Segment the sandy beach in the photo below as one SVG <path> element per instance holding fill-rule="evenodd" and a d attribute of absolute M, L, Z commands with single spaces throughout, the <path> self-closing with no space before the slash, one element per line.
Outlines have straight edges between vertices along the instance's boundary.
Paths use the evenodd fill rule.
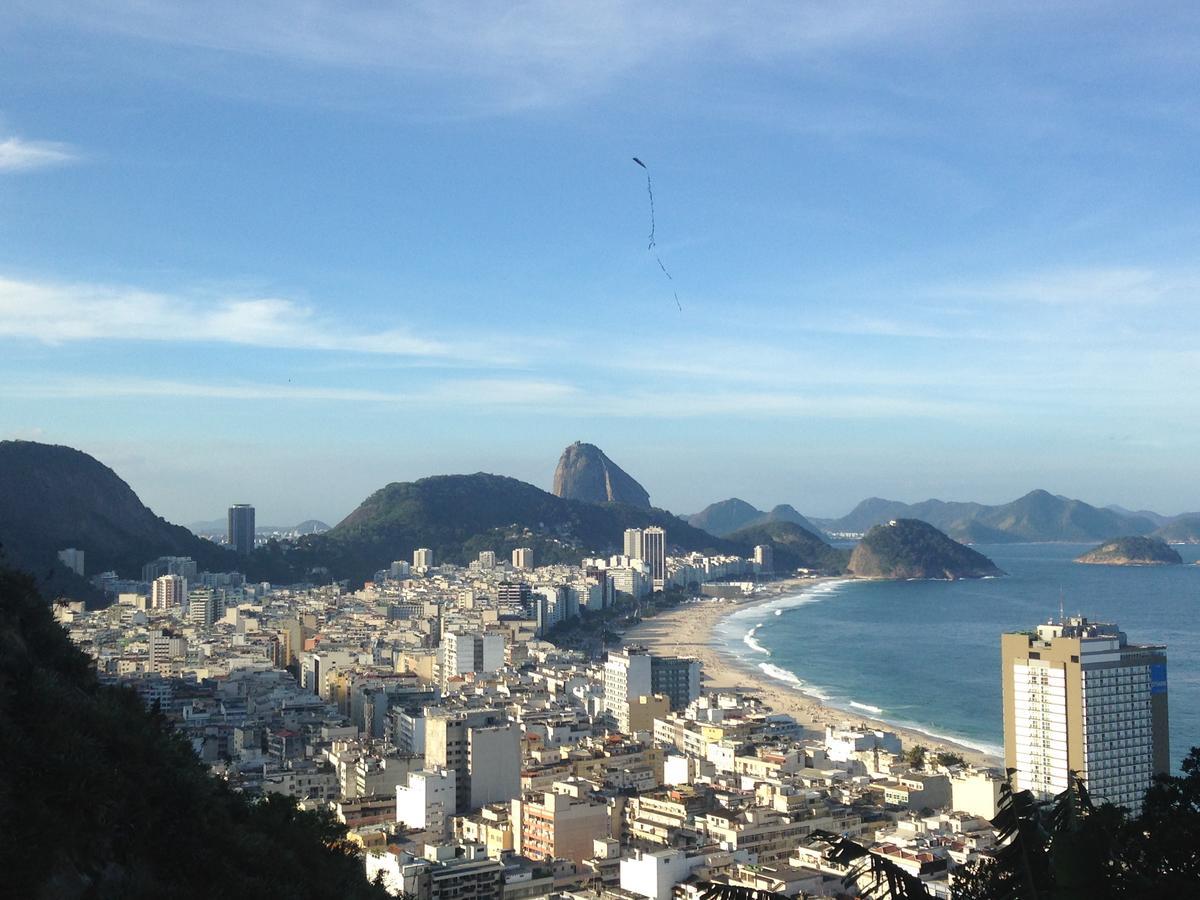
<path fill-rule="evenodd" d="M 754 694 L 774 711 L 786 713 L 811 730 L 823 732 L 825 725 L 865 725 L 894 732 L 900 736 L 906 748 L 920 744 L 932 750 L 957 753 L 973 765 L 1002 766 L 1003 760 L 973 748 L 907 728 L 824 705 L 816 698 L 780 683 L 720 648 L 713 631 L 721 619 L 749 606 L 798 592 L 830 579 L 793 579 L 772 584 L 766 591 L 742 602 L 711 602 L 691 603 L 657 615 L 626 631 L 623 637 L 624 645 L 642 645 L 656 653 L 695 657 L 701 661 L 705 690 L 738 689 Z"/>

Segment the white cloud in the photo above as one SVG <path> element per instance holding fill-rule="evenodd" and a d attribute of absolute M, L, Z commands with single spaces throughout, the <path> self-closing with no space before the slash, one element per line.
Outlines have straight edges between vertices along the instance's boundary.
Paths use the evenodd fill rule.
<path fill-rule="evenodd" d="M 74 150 L 67 144 L 47 141 L 31 141 L 16 137 L 0 138 L 0 172 L 22 172 L 62 165 L 77 161 L 78 157 Z"/>
<path fill-rule="evenodd" d="M 51 344 L 87 340 L 126 340 L 189 343 L 226 343 L 271 348 L 354 352 L 496 364 L 509 361 L 482 346 L 461 342 L 452 344 L 403 329 L 390 329 L 373 332 L 352 328 L 333 317 L 318 314 L 313 308 L 281 298 L 191 298 L 116 286 L 41 282 L 0 277 L 0 337 L 28 338 Z"/>

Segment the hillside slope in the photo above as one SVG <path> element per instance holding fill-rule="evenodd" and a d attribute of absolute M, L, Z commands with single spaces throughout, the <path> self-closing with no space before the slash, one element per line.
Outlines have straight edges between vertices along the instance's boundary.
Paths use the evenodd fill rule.
<path fill-rule="evenodd" d="M 0 841 L 0 867 L 6 897 L 182 898 L 255 897 L 267 900 L 304 900 L 329 897 L 384 899 L 388 895 L 366 881 L 361 862 L 344 841 L 344 829 L 328 816 L 298 811 L 290 797 L 251 802 L 212 776 L 162 716 L 147 711 L 132 690 L 99 685 L 87 657 L 73 646 L 28 576 L 0 568 L 0 820 L 10 825 L 10 839 Z"/>
<path fill-rule="evenodd" d="M 727 539 L 738 546 L 741 554 L 749 558 L 755 545 L 766 544 L 772 546 L 775 574 L 785 574 L 799 568 L 814 570 L 827 575 L 842 574 L 845 570 L 849 556 L 847 551 L 832 547 L 819 536 L 791 522 L 776 521 L 751 526 L 730 534 Z"/>
<path fill-rule="evenodd" d="M 162 555 L 192 556 L 204 568 L 220 571 L 240 568 L 237 555 L 155 515 L 114 471 L 87 454 L 69 447 L 22 441 L 4 441 L 0 443 L 0 542 L 10 563 L 35 573 L 44 584 L 72 584 L 64 569 L 57 564 L 57 551 L 70 547 L 85 550 L 86 574 L 114 570 L 124 577 L 138 577 L 143 563 Z"/>

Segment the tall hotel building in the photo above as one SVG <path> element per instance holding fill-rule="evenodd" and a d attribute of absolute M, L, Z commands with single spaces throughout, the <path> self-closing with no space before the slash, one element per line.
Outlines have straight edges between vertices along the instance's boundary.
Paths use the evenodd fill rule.
<path fill-rule="evenodd" d="M 1096 803 L 1106 800 L 1137 814 L 1155 774 L 1169 772 L 1168 705 L 1165 646 L 1131 644 L 1115 624 L 1093 623 L 1082 617 L 1072 617 L 1038 626 L 1035 632 L 1002 635 L 1002 664 L 1006 768 L 1015 769 L 1014 789 L 1030 789 L 1038 798 L 1046 799 L 1066 789 L 1070 770 L 1078 773 Z"/>
<path fill-rule="evenodd" d="M 237 553 L 247 555 L 253 551 L 255 544 L 255 508 L 249 504 L 236 504 L 228 509 L 227 532 L 228 542 Z"/>

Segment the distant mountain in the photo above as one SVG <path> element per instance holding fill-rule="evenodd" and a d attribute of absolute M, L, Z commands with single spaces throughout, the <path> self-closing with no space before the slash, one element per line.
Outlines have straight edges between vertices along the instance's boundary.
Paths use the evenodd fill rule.
<path fill-rule="evenodd" d="M 536 563 L 575 562 L 585 555 L 619 552 L 625 529 L 658 525 L 665 529 L 669 548 L 736 553 L 739 546 L 692 527 L 667 511 L 616 503 L 597 504 L 561 498 L 514 478 L 481 473 L 470 475 L 435 476 L 414 482 L 392 483 L 370 495 L 358 508 L 327 533 L 300 538 L 284 550 L 293 567 L 326 566 L 336 578 L 365 579 L 394 560 L 411 558 L 413 550 L 426 546 L 434 551 L 435 563 L 468 563 L 482 550 L 495 550 L 503 559 L 516 547 L 532 547 Z"/>
<path fill-rule="evenodd" d="M 1159 538 L 1139 536 L 1125 536 L 1106 543 L 1075 558 L 1076 562 L 1089 564 L 1130 566 L 1147 565 L 1182 564 L 1181 555 Z"/>
<path fill-rule="evenodd" d="M 911 518 L 930 523 L 942 529 L 948 529 L 961 521 L 968 521 L 974 516 L 989 508 L 982 504 L 970 502 L 949 502 L 933 499 L 913 504 L 873 497 L 859 503 L 850 513 L 839 519 L 820 519 L 814 520 L 829 533 L 843 533 L 864 534 L 873 526 L 886 523 L 894 519 Z"/>
<path fill-rule="evenodd" d="M 731 498 L 711 504 L 699 512 L 686 517 L 688 524 L 718 536 L 724 536 L 748 526 L 762 518 L 766 513 L 738 498 Z"/>
<path fill-rule="evenodd" d="M 330 530 L 330 526 L 321 520 L 310 519 L 293 526 L 256 525 L 256 534 L 292 534 L 315 534 Z M 186 527 L 195 534 L 203 535 L 226 534 L 228 524 L 226 519 L 215 519 L 190 523 Z"/>
<path fill-rule="evenodd" d="M 641 485 L 613 462 L 595 445 L 575 441 L 564 450 L 557 465 L 553 483 L 553 494 L 561 498 L 594 503 L 616 502 L 650 510 L 649 494 Z"/>
<path fill-rule="evenodd" d="M 769 512 L 764 512 L 737 497 L 711 504 L 700 512 L 687 517 L 686 521 L 691 525 L 718 536 L 727 536 L 743 528 L 774 522 L 790 522 L 811 533 L 819 535 L 823 531 L 788 504 L 777 505 Z"/>
<path fill-rule="evenodd" d="M 4 441 L 0 443 L 0 543 L 10 564 L 26 569 L 39 578 L 49 594 L 67 590 L 79 597 L 85 586 L 57 562 L 57 551 L 71 547 L 85 551 L 86 574 L 112 570 L 125 577 L 139 577 L 142 564 L 161 555 L 191 556 L 204 568 L 220 571 L 240 568 L 237 555 L 155 515 L 112 470 L 87 454 L 69 447 L 22 441 Z"/>
<path fill-rule="evenodd" d="M 1144 518 L 1149 520 L 1159 527 L 1165 526 L 1179 517 L 1164 515 L 1148 510 L 1130 510 L 1119 505 L 1115 504 L 1109 504 L 1105 508 L 1126 517 L 1137 518 Z"/>
<path fill-rule="evenodd" d="M 803 568 L 831 575 L 844 573 L 849 556 L 847 551 L 833 548 L 818 535 L 794 523 L 786 521 L 773 521 L 746 527 L 728 535 L 727 540 L 738 545 L 743 556 L 750 556 L 755 545 L 766 544 L 772 547 L 775 573 L 782 574 Z"/>
<path fill-rule="evenodd" d="M 953 540 L 930 524 L 912 519 L 895 519 L 888 524 L 873 526 L 851 553 L 847 569 L 850 574 L 863 577 L 899 579 L 957 579 L 1000 575 L 1005 574 L 987 557 Z"/>
<path fill-rule="evenodd" d="M 1154 532 L 1153 535 L 1170 543 L 1180 543 L 1195 544 L 1200 543 L 1200 514 L 1188 514 L 1176 518 Z"/>
<path fill-rule="evenodd" d="M 312 519 L 308 519 L 289 528 L 272 529 L 278 531 L 286 533 L 309 534 L 316 534 L 325 532 L 330 530 L 331 526 L 320 520 Z"/>
<path fill-rule="evenodd" d="M 980 543 L 1021 542 L 1081 542 L 1100 541 L 1131 534 L 1145 535 L 1155 530 L 1155 523 L 1147 518 L 1122 514 L 1114 510 L 1098 508 L 1081 501 L 1053 495 L 1043 490 L 1036 490 L 1016 500 L 999 506 L 932 500 L 911 504 L 874 498 L 862 502 L 849 514 L 839 519 L 817 521 L 826 531 L 862 533 L 874 526 L 896 519 L 911 518 L 926 522 L 942 530 L 957 540 Z"/>

